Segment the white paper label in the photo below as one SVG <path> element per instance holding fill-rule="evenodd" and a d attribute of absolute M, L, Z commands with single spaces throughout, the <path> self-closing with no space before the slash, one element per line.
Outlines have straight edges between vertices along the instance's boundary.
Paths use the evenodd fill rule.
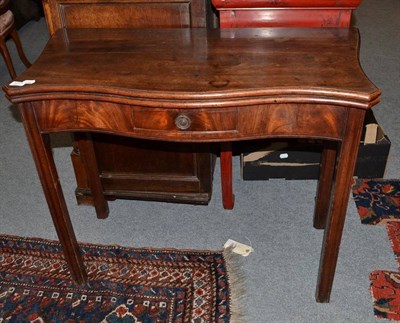
<path fill-rule="evenodd" d="M 232 247 L 232 250 L 233 252 L 243 256 L 247 256 L 252 252 L 255 250 L 252 247 L 242 243 L 235 241 L 231 239 L 228 239 L 226 243 L 224 244 L 224 248 Z"/>
<path fill-rule="evenodd" d="M 28 84 L 33 84 L 37 81 L 33 80 L 26 80 L 22 81 L 14 81 L 9 84 L 10 86 L 14 86 L 21 87 Z"/>

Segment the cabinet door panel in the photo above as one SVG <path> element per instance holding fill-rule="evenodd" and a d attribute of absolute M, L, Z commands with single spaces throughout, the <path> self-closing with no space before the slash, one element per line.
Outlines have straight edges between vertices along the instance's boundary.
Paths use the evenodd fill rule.
<path fill-rule="evenodd" d="M 213 172 L 216 157 L 211 153 L 209 145 L 180 144 L 176 143 L 172 144 L 164 142 L 136 140 L 135 139 L 102 134 L 92 134 L 98 167 L 104 192 L 108 199 L 121 198 L 127 198 L 198 204 L 207 204 L 211 197 Z M 72 158 L 77 178 L 78 186 L 76 193 L 79 204 L 91 204 L 91 194 L 82 162 L 79 157 L 79 150 L 75 149 L 72 154 Z"/>
<path fill-rule="evenodd" d="M 216 15 L 212 8 L 209 0 L 110 0 L 43 0 L 43 6 L 49 31 L 52 36 L 57 29 L 64 28 L 169 28 L 192 27 L 216 27 L 217 21 Z"/>
<path fill-rule="evenodd" d="M 166 27 L 181 28 L 190 26 L 190 5 L 187 1 L 186 3 L 162 3 L 158 4 L 146 3 L 133 3 L 128 5 L 124 3 L 103 3 L 95 4 L 79 3 L 65 4 L 60 6 L 60 13 L 63 23 L 63 27 L 70 28 L 99 28 L 100 25 L 103 28 L 138 28 L 155 27 L 159 28 Z"/>

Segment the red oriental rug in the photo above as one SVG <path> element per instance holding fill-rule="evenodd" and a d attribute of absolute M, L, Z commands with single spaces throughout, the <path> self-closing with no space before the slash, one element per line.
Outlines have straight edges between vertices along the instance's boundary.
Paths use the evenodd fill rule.
<path fill-rule="evenodd" d="M 64 260 L 60 244 L 54 241 L 7 236 L 2 235 L 0 239 L 0 322 L 102 322 L 106 323 L 129 322 L 143 323 L 158 322 L 233 322 L 236 314 L 232 304 L 232 288 L 235 284 L 231 266 L 232 255 L 227 251 L 222 252 L 185 250 L 137 249 L 114 246 L 102 246 L 90 244 L 80 244 L 89 279 L 88 285 L 78 287 L 70 278 L 68 269 Z"/>
<path fill-rule="evenodd" d="M 400 321 L 400 180 L 385 180 L 381 179 L 375 180 L 364 180 L 358 179 L 353 186 L 353 195 L 362 223 L 386 226 L 387 231 L 399 268 L 398 272 L 379 270 L 373 271 L 370 275 L 371 284 L 370 289 L 374 304 L 374 312 L 377 317 L 393 320 Z"/>

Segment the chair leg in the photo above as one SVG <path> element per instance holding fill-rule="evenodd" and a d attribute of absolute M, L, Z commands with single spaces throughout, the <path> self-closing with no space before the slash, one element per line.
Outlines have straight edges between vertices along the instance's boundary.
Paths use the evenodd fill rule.
<path fill-rule="evenodd" d="M 5 42 L 5 39 L 2 37 L 0 37 L 0 50 L 3 57 L 5 61 L 7 68 L 12 79 L 14 79 L 16 78 L 16 74 L 15 70 L 13 66 L 12 60 Z"/>
<path fill-rule="evenodd" d="M 31 64 L 28 59 L 27 59 L 23 50 L 22 45 L 19 38 L 18 34 L 14 28 L 10 35 L 16 45 L 16 46 L 19 56 L 21 60 L 28 69 L 31 65 Z"/>

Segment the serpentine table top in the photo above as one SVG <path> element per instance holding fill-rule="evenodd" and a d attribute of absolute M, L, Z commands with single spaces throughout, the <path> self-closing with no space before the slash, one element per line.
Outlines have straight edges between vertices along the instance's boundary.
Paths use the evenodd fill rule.
<path fill-rule="evenodd" d="M 87 277 L 59 181 L 47 133 L 64 131 L 79 132 L 102 132 L 145 139 L 186 142 L 221 142 L 221 173 L 223 201 L 226 208 L 233 208 L 231 156 L 231 143 L 239 140 L 284 137 L 319 138 L 328 142 L 324 150 L 313 226 L 325 229 L 316 294 L 317 301 L 328 302 L 330 296 L 355 163 L 365 112 L 379 101 L 380 92 L 366 77 L 358 62 L 359 35 L 357 29 L 315 28 L 247 28 L 243 29 L 157 29 L 150 30 L 100 29 L 59 29 L 51 39 L 40 57 L 17 81 L 34 80 L 34 84 L 19 86 L 7 85 L 3 87 L 8 98 L 19 107 L 32 152 L 60 241 L 63 245 L 73 279 L 80 284 L 86 283 Z M 96 168 L 89 175 L 98 217 L 107 217 L 108 211 Z M 82 144 L 91 152 L 91 141 L 82 137 Z"/>

